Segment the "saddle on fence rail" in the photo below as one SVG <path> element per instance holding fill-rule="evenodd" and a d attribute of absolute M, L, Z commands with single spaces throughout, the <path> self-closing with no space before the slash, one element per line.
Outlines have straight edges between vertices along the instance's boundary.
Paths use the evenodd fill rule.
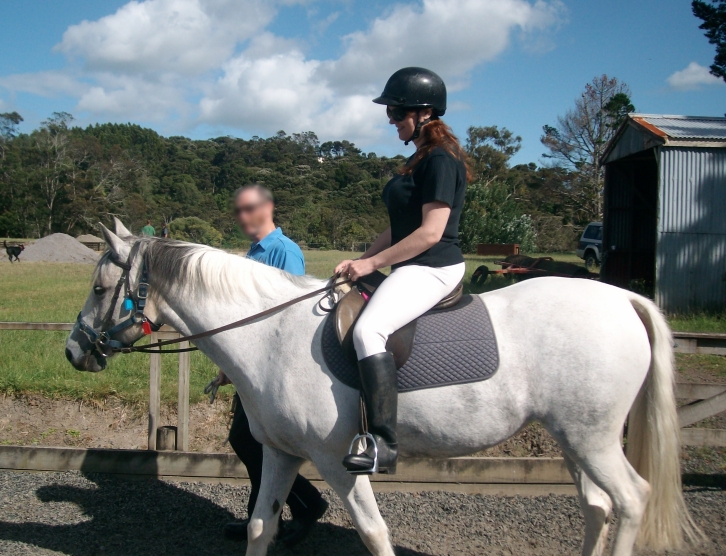
<path fill-rule="evenodd" d="M 357 359 L 352 337 L 354 327 L 368 300 L 385 279 L 386 275 L 378 271 L 360 279 L 338 302 L 335 311 L 335 327 L 337 336 L 346 357 L 355 363 Z M 386 349 L 393 354 L 397 369 L 403 367 L 410 357 L 413 347 L 417 324 L 417 318 L 392 334 L 387 341 Z M 460 282 L 454 290 L 430 310 L 434 311 L 453 308 L 463 299 L 463 282 Z"/>

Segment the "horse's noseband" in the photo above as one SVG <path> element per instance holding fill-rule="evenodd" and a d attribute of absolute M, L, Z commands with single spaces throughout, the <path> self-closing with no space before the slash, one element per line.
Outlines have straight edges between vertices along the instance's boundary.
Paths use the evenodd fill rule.
<path fill-rule="evenodd" d="M 110 262 L 122 269 L 122 274 L 116 285 L 109 309 L 99 332 L 84 322 L 80 312 L 76 322 L 80 329 L 103 357 L 107 357 L 115 352 L 124 351 L 131 347 L 134 342 L 128 343 L 113 339 L 117 334 L 134 325 L 141 324 L 145 335 L 160 329 L 162 325 L 153 323 L 144 313 L 148 292 L 148 271 L 143 259 L 138 287 L 133 292 L 130 286 L 130 276 L 132 251 L 127 261 L 120 261 L 114 254 L 109 258 Z M 109 328 L 123 287 L 124 291 L 124 307 L 131 311 L 129 318 Z"/>

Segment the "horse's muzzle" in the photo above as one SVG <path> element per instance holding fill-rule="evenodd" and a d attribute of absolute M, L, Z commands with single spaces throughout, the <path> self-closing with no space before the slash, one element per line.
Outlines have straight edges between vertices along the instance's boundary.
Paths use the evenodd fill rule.
<path fill-rule="evenodd" d="M 106 358 L 98 352 L 95 345 L 90 342 L 86 335 L 81 332 L 76 325 L 70 333 L 66 343 L 65 354 L 66 358 L 76 370 L 90 372 L 98 372 L 104 370 L 106 366 Z"/>

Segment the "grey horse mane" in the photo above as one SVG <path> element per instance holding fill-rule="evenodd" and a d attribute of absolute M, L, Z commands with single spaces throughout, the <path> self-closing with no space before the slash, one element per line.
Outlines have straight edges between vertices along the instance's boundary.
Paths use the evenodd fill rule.
<path fill-rule="evenodd" d="M 277 298 L 281 293 L 298 290 L 308 290 L 320 286 L 321 281 L 311 276 L 296 276 L 253 260 L 226 252 L 212 247 L 179 241 L 155 238 L 139 238 L 135 242 L 143 253 L 144 260 L 154 287 L 177 294 L 204 293 L 227 299 L 256 297 Z M 106 252 L 99 263 L 99 268 L 110 259 L 110 254 Z"/>

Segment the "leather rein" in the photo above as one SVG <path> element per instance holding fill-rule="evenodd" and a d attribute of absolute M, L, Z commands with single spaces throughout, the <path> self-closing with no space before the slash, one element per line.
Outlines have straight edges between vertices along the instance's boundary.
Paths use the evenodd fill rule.
<path fill-rule="evenodd" d="M 241 327 L 323 293 L 328 293 L 317 304 L 324 312 L 329 312 L 333 309 L 323 307 L 321 303 L 326 298 L 331 299 L 333 288 L 353 282 L 349 279 L 337 283 L 334 278 L 325 286 L 234 322 L 204 332 L 136 347 L 131 343 L 126 343 L 113 339 L 116 334 L 136 324 L 141 324 L 145 335 L 158 331 L 162 325 L 152 322 L 144 313 L 149 290 L 148 273 L 145 262 L 142 262 L 139 284 L 136 290 L 132 291 L 130 284 L 131 259 L 136 252 L 132 249 L 127 261 L 123 262 L 113 255 L 109 259 L 112 263 L 122 269 L 122 274 L 116 286 L 109 309 L 101 327 L 101 331 L 97 331 L 82 321 L 81 312 L 77 318 L 77 324 L 104 358 L 116 353 L 179 353 L 195 351 L 200 348 L 194 347 L 162 350 L 162 347 L 200 339 Z M 125 286 L 124 308 L 132 311 L 129 318 L 114 326 L 106 329 L 110 324 L 122 290 Z M 334 305 L 333 299 L 330 305 Z"/>

